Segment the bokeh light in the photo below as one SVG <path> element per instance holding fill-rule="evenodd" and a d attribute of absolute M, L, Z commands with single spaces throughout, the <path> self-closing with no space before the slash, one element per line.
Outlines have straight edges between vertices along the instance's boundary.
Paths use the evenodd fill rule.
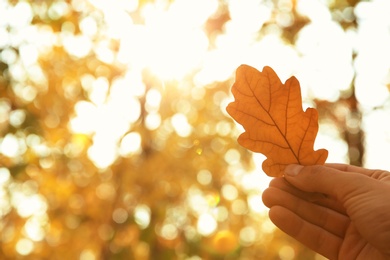
<path fill-rule="evenodd" d="M 390 136 L 389 111 L 390 61 L 389 2 L 384 0 L 360 1 L 280 0 L 135 0 L 6 1 L 0 2 L 0 258 L 9 259 L 193 259 L 322 259 L 318 255 L 294 242 L 277 230 L 267 217 L 267 208 L 262 204 L 261 195 L 271 179 L 260 169 L 265 156 L 249 152 L 235 141 L 243 129 L 226 114 L 225 107 L 233 99 L 230 91 L 236 67 L 244 63 L 261 70 L 265 65 L 273 67 L 283 82 L 293 75 L 300 80 L 304 108 L 317 107 L 320 117 L 320 129 L 314 148 L 326 148 L 329 152 L 328 162 L 350 163 L 373 168 L 389 169 Z"/>

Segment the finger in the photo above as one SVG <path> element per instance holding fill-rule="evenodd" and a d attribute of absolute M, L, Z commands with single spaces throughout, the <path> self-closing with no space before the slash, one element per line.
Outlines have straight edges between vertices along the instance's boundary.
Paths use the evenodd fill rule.
<path fill-rule="evenodd" d="M 347 227 L 350 222 L 348 217 L 338 212 L 325 207 L 320 206 L 299 198 L 289 193 L 274 187 L 270 187 L 264 191 L 262 196 L 264 204 L 268 207 L 272 207 L 276 205 L 281 206 L 295 213 L 308 222 L 320 227 L 329 232 L 335 235 L 340 237 L 344 237 Z"/>
<path fill-rule="evenodd" d="M 373 185 L 375 186 L 376 180 L 363 174 L 352 172 L 345 172 L 334 168 L 321 165 L 304 166 L 300 165 L 288 165 L 285 170 L 285 177 L 287 181 L 299 189 L 309 192 L 316 192 L 323 193 L 334 198 L 343 204 L 347 201 L 349 197 L 356 193 L 363 194 L 369 192 Z"/>
<path fill-rule="evenodd" d="M 326 257 L 330 259 L 337 259 L 339 249 L 342 243 L 342 239 L 339 237 L 303 219 L 298 215 L 287 209 L 281 206 L 272 206 L 269 212 L 269 216 L 272 222 L 283 231 L 289 235 L 313 250 Z"/>
<path fill-rule="evenodd" d="M 379 179 L 383 177 L 390 177 L 390 172 L 385 171 L 381 170 L 376 170 L 368 169 L 352 165 L 344 164 L 330 163 L 328 164 L 324 164 L 328 167 L 336 169 L 341 171 L 348 172 L 353 172 L 363 174 L 376 179 Z"/>
<path fill-rule="evenodd" d="M 347 164 L 335 163 L 326 163 L 325 166 L 332 168 L 337 169 L 341 171 L 348 172 L 352 172 L 361 173 L 365 174 L 370 171 L 370 170 L 360 167 L 352 165 Z"/>
<path fill-rule="evenodd" d="M 298 189 L 289 183 L 286 179 L 281 177 L 282 178 L 275 178 L 269 183 L 269 187 L 274 187 L 283 190 L 292 194 L 300 198 L 310 201 L 317 201 L 324 198 L 326 196 L 322 193 L 306 192 Z"/>
<path fill-rule="evenodd" d="M 298 189 L 292 185 L 284 178 L 275 178 L 270 182 L 269 187 L 274 187 L 285 191 L 292 194 L 293 195 L 302 199 L 319 205 L 331 209 L 340 213 L 346 215 L 345 209 L 341 203 L 328 196 L 327 196 L 322 193 L 310 192 L 306 192 Z"/>

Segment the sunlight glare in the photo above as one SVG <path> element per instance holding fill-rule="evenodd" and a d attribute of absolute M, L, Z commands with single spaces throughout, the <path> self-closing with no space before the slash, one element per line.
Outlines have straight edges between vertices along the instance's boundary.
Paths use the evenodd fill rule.
<path fill-rule="evenodd" d="M 390 35 L 388 29 L 390 25 L 390 19 L 387 14 L 390 9 L 390 2 L 386 1 L 374 1 L 370 2 L 361 2 L 356 6 L 355 13 L 359 26 L 357 31 L 356 48 L 358 53 L 354 63 L 356 72 L 355 86 L 356 90 L 356 96 L 358 100 L 365 109 L 380 106 L 389 98 L 389 91 L 386 85 L 386 78 L 388 77 L 390 68 L 390 50 L 388 46 L 390 45 Z"/>
<path fill-rule="evenodd" d="M 159 113 L 148 113 L 145 119 L 145 127 L 150 130 L 154 130 L 158 129 L 161 124 L 161 117 Z"/>
<path fill-rule="evenodd" d="M 57 20 L 66 15 L 70 10 L 68 3 L 65 1 L 55 1 L 53 2 L 52 2 L 48 9 L 48 13 L 49 17 L 53 20 Z"/>
<path fill-rule="evenodd" d="M 238 191 L 236 187 L 230 184 L 226 184 L 222 186 L 221 192 L 223 197 L 228 200 L 231 201 L 235 200 L 238 196 Z"/>
<path fill-rule="evenodd" d="M 239 233 L 240 243 L 241 245 L 245 246 L 249 246 L 253 244 L 256 241 L 257 237 L 257 230 L 254 228 L 250 226 L 246 226 L 241 229 Z"/>
<path fill-rule="evenodd" d="M 75 105 L 74 109 L 76 113 L 76 117 L 72 118 L 70 122 L 70 127 L 73 132 L 78 133 L 90 134 L 94 132 L 95 130 L 95 114 L 97 109 L 95 105 L 90 102 L 84 101 L 80 101 Z"/>
<path fill-rule="evenodd" d="M 170 16 L 174 19 L 178 21 L 182 21 L 181 26 L 188 28 L 201 27 L 211 15 L 217 10 L 218 6 L 218 0 L 175 0 L 171 5 L 168 11 Z"/>
<path fill-rule="evenodd" d="M 248 193 L 251 192 L 261 192 L 267 188 L 269 184 L 270 180 L 270 178 L 264 174 L 260 164 L 259 168 L 256 167 L 253 171 L 249 172 L 244 175 L 243 176 L 240 182 L 242 186 L 242 189 Z M 256 157 L 252 159 L 256 160 Z M 261 158 L 262 160 L 261 162 L 265 159 Z"/>
<path fill-rule="evenodd" d="M 297 11 L 302 15 L 308 17 L 311 21 L 316 22 L 320 22 L 328 20 L 330 21 L 332 17 L 330 12 L 328 8 L 323 1 L 302 0 L 298 0 L 300 1 L 297 1 Z"/>
<path fill-rule="evenodd" d="M 368 73 L 363 73 L 366 75 L 359 75 L 355 80 L 356 92 L 356 96 L 363 107 L 367 108 L 378 107 L 384 104 L 388 100 L 390 96 L 388 87 L 380 81 L 377 76 L 373 75 L 369 75 Z"/>
<path fill-rule="evenodd" d="M 32 240 L 33 241 L 42 241 L 45 237 L 46 233 L 45 230 L 45 226 L 47 223 L 48 219 L 46 213 L 45 215 L 39 216 L 33 216 L 29 218 L 26 222 L 24 226 L 24 230 L 26 234 L 26 236 Z"/>
<path fill-rule="evenodd" d="M 143 82 L 142 73 L 141 71 L 130 70 L 125 73 L 124 77 L 115 78 L 112 83 L 110 91 L 110 97 L 116 99 L 122 99 L 123 101 L 127 100 L 127 97 L 134 97 L 136 98 L 144 96 L 146 89 L 145 83 Z"/>
<path fill-rule="evenodd" d="M 268 210 L 265 206 L 262 201 L 261 195 L 259 194 L 249 194 L 247 199 L 248 205 L 252 212 L 259 213 L 259 214 L 263 213 Z"/>
<path fill-rule="evenodd" d="M 141 144 L 142 140 L 141 135 L 137 132 L 130 132 L 122 138 L 122 141 L 121 141 L 119 150 L 121 155 L 124 156 L 128 156 L 132 154 L 135 154 L 141 151 Z"/>
<path fill-rule="evenodd" d="M 166 223 L 168 224 L 164 224 L 160 231 L 161 236 L 165 238 L 166 239 L 171 240 L 175 239 L 178 235 L 179 234 L 178 230 L 176 226 L 170 223 Z"/>
<path fill-rule="evenodd" d="M 0 60 L 8 64 L 12 64 L 16 62 L 18 59 L 18 55 L 16 51 L 12 48 L 7 47 L 7 48 L 2 49 L 2 51 L 0 53 Z"/>
<path fill-rule="evenodd" d="M 21 155 L 26 151 L 26 147 L 25 140 L 14 135 L 9 133 L 4 138 L 0 139 L 0 153 L 6 156 L 11 158 L 16 157 Z"/>
<path fill-rule="evenodd" d="M 20 192 L 16 192 L 12 198 L 12 203 L 13 205 L 16 209 L 19 216 L 23 217 L 27 217 L 35 215 L 40 215 L 45 214 L 46 211 L 48 206 L 46 201 L 44 197 L 40 194 L 28 195 Z"/>
<path fill-rule="evenodd" d="M 218 206 L 212 210 L 212 213 L 215 219 L 219 222 L 223 222 L 227 220 L 229 216 L 229 210 L 224 206 Z"/>
<path fill-rule="evenodd" d="M 39 54 L 37 49 L 36 46 L 35 46 L 31 44 L 22 44 L 19 48 L 19 52 L 20 52 L 19 56 L 23 64 L 23 65 L 27 67 L 36 63 L 38 59 Z"/>
<path fill-rule="evenodd" d="M 248 213 L 248 209 L 247 204 L 244 200 L 240 199 L 236 199 L 238 200 L 234 200 L 231 206 L 231 211 L 232 209 L 233 214 L 238 215 L 246 215 Z"/>
<path fill-rule="evenodd" d="M 84 101 L 80 101 L 76 103 L 75 108 L 76 115 L 71 120 L 69 126 L 74 133 L 93 134 L 93 144 L 89 147 L 88 152 L 89 157 L 97 167 L 103 169 L 111 165 L 117 158 L 120 153 L 133 153 L 132 147 L 129 151 L 125 146 L 117 147 L 124 134 L 128 131 L 131 124 L 137 121 L 141 113 L 141 105 L 138 98 L 135 97 L 131 86 L 128 86 L 124 78 L 114 80 L 110 89 L 109 84 L 106 78 L 102 77 L 96 79 L 90 75 L 84 75 L 82 78 L 82 87 L 89 93 L 89 97 L 92 102 Z"/>
<path fill-rule="evenodd" d="M 200 184 L 205 185 L 207 185 L 211 183 L 212 181 L 212 175 L 210 171 L 206 169 L 203 169 L 199 171 L 197 175 L 197 180 Z"/>
<path fill-rule="evenodd" d="M 146 205 L 142 204 L 138 204 L 134 210 L 134 217 L 135 221 L 139 226 L 142 229 L 144 229 L 148 227 L 150 223 L 151 219 L 151 212 L 150 208 Z"/>
<path fill-rule="evenodd" d="M 237 149 L 232 149 L 234 148 L 230 149 L 225 153 L 225 154 L 224 158 L 226 162 L 232 165 L 240 163 L 241 155 Z"/>
<path fill-rule="evenodd" d="M 0 49 L 4 49 L 2 50 L 4 51 L 8 45 L 9 39 L 9 34 L 6 28 L 7 27 L 0 27 Z M 0 12 L 0 16 L 3 17 L 1 13 L 1 9 Z"/>
<path fill-rule="evenodd" d="M 91 16 L 87 16 L 80 20 L 79 25 L 80 31 L 85 35 L 92 36 L 96 34 L 98 30 L 98 28 L 96 20 Z"/>
<path fill-rule="evenodd" d="M 245 1 L 239 0 L 229 0 L 229 11 L 231 18 L 233 22 L 227 25 L 234 25 L 234 30 L 240 31 L 242 36 L 243 32 L 245 34 L 248 32 L 253 33 L 259 30 L 268 19 L 270 18 L 272 10 L 271 8 L 271 4 L 267 4 L 260 0 Z"/>
<path fill-rule="evenodd" d="M 18 240 L 15 246 L 16 251 L 21 255 L 24 256 L 28 255 L 32 253 L 34 249 L 34 244 L 30 239 L 24 238 L 22 238 Z"/>
<path fill-rule="evenodd" d="M 95 260 L 97 259 L 96 252 L 95 254 L 94 250 L 90 249 L 83 249 L 81 253 L 80 254 L 79 260 Z"/>
<path fill-rule="evenodd" d="M 208 40 L 205 34 L 199 29 L 191 29 L 193 30 L 176 28 L 169 24 L 162 24 L 157 28 L 153 28 L 150 33 L 150 37 L 148 42 L 155 43 L 150 48 L 147 58 L 148 58 L 149 63 L 148 67 L 158 76 L 163 79 L 180 79 L 190 72 L 201 63 L 201 59 L 206 51 L 208 46 Z"/>
<path fill-rule="evenodd" d="M 199 233 L 200 234 L 204 236 L 208 236 L 212 234 L 216 229 L 217 227 L 217 223 L 214 217 L 208 213 L 204 213 L 199 216 L 197 224 L 197 229 Z"/>
<path fill-rule="evenodd" d="M 151 89 L 147 92 L 146 96 L 146 100 L 145 109 L 150 113 L 158 113 L 162 97 L 160 91 L 159 91 L 156 89 Z"/>
<path fill-rule="evenodd" d="M 200 1 L 190 0 L 174 1 L 166 11 L 158 6 L 160 5 L 145 5 L 142 11 L 145 18 L 145 25 L 137 25 L 129 26 L 126 33 L 121 35 L 121 43 L 118 58 L 121 62 L 128 63 L 138 68 L 148 68 L 161 79 L 181 79 L 195 68 L 201 64 L 202 59 L 206 52 L 209 44 L 208 39 L 202 29 L 203 24 L 206 20 L 216 9 L 217 5 L 217 1 L 204 0 Z"/>
<path fill-rule="evenodd" d="M 281 260 L 293 260 L 295 257 L 295 251 L 291 246 L 285 245 L 279 249 L 279 256 Z"/>
<path fill-rule="evenodd" d="M 0 167 L 0 188 L 3 184 L 4 185 L 10 181 L 11 179 L 11 175 L 9 169 L 4 167 Z"/>
<path fill-rule="evenodd" d="M 123 33 L 124 29 L 132 25 L 133 23 L 132 19 L 128 12 L 126 11 L 126 7 L 131 7 L 131 2 L 128 2 L 130 5 L 127 6 L 125 1 L 115 1 L 93 0 L 89 0 L 90 3 L 95 6 L 95 8 L 99 9 L 103 12 L 104 16 L 104 20 L 107 25 L 107 32 L 108 36 L 115 39 L 120 38 Z"/>
<path fill-rule="evenodd" d="M 63 38 L 63 44 L 65 49 L 70 55 L 75 57 L 76 58 L 82 58 L 86 56 L 91 52 L 92 48 L 92 41 L 85 35 L 64 35 Z"/>
<path fill-rule="evenodd" d="M 209 205 L 206 199 L 203 195 L 199 189 L 194 188 L 190 188 L 189 190 L 188 201 L 189 202 L 187 202 L 193 212 L 198 216 L 205 212 L 209 209 Z"/>
<path fill-rule="evenodd" d="M 362 127 L 365 133 L 364 142 L 366 144 L 365 149 L 364 165 L 369 168 L 390 170 L 390 161 L 388 160 L 388 156 L 390 153 L 390 120 L 383 120 L 389 117 L 390 109 L 387 108 L 383 110 L 375 110 L 367 114 L 363 119 L 362 123 Z"/>
<path fill-rule="evenodd" d="M 12 209 L 10 202 L 10 198 L 9 194 L 4 187 L 1 186 L 6 184 L 4 183 L 0 183 L 0 218 L 1 218 L 10 212 Z"/>
<path fill-rule="evenodd" d="M 104 103 L 107 97 L 108 92 L 109 88 L 109 83 L 106 77 L 100 77 L 93 81 L 92 85 L 88 94 L 89 99 L 96 105 L 100 105 Z"/>
<path fill-rule="evenodd" d="M 106 41 L 102 41 L 95 45 L 94 50 L 97 58 L 101 61 L 108 64 L 112 64 L 115 60 L 116 53 L 115 52 L 110 46 L 110 43 L 107 39 Z"/>
<path fill-rule="evenodd" d="M 302 28 L 297 37 L 296 46 L 298 52 L 302 55 L 301 62 L 301 68 L 295 76 L 299 79 L 302 90 L 302 97 L 309 96 L 333 102 L 339 98 L 340 92 L 349 89 L 354 75 L 352 64 L 352 46 L 346 34 L 339 24 L 330 21 L 311 23 Z"/>
<path fill-rule="evenodd" d="M 21 28 L 29 24 L 33 18 L 33 11 L 30 4 L 28 2 L 22 1 L 18 1 L 16 5 L 12 8 L 11 12 L 7 13 L 9 14 L 2 18 L 4 21 L 8 21 L 10 27 L 13 28 Z"/>
<path fill-rule="evenodd" d="M 171 119 L 171 123 L 174 129 L 179 136 L 184 137 L 188 137 L 192 132 L 192 126 L 188 123 L 188 119 L 187 118 L 184 114 L 180 113 L 175 113 L 177 114 L 173 115 Z"/>
<path fill-rule="evenodd" d="M 267 218 L 261 223 L 260 227 L 263 233 L 267 233 L 269 234 L 273 232 L 276 228 L 276 227 L 273 223 L 269 218 Z"/>
<path fill-rule="evenodd" d="M 22 109 L 15 109 L 17 110 L 13 110 L 9 115 L 9 121 L 12 126 L 16 127 L 20 127 L 22 125 L 26 118 L 26 111 Z"/>
<path fill-rule="evenodd" d="M 328 155 L 327 162 L 344 163 L 348 163 L 348 144 L 341 138 L 340 133 L 334 126 L 333 122 L 323 122 L 320 126 L 320 128 L 314 144 L 314 149 L 319 149 L 323 148 L 328 150 Z"/>

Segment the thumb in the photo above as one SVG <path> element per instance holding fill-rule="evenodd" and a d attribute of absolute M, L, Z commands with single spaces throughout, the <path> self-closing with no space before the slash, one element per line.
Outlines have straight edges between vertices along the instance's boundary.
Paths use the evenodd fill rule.
<path fill-rule="evenodd" d="M 371 185 L 368 183 L 373 183 L 373 180 L 369 177 L 363 174 L 352 172 L 347 172 L 322 165 L 314 165 L 308 166 L 298 165 L 290 165 L 285 168 L 285 179 L 294 186 L 304 191 L 311 192 L 319 192 L 336 198 L 341 201 L 345 201 L 349 194 L 363 193 L 367 191 Z"/>

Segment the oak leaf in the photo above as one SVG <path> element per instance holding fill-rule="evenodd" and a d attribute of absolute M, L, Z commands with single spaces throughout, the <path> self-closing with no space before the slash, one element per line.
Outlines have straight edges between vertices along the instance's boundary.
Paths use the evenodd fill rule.
<path fill-rule="evenodd" d="M 232 87 L 232 92 L 235 100 L 228 105 L 226 109 L 230 116 L 245 128 L 245 132 L 240 135 L 237 142 L 244 147 L 254 152 L 258 152 L 264 154 L 267 158 L 263 163 L 262 168 L 267 175 L 277 177 L 282 176 L 285 167 L 290 164 L 312 165 L 317 164 L 324 164 L 328 154 L 328 150 L 322 149 L 315 151 L 313 149 L 314 142 L 318 131 L 318 113 L 316 109 L 312 108 L 308 108 L 303 112 L 301 93 L 299 82 L 294 76 L 290 78 L 283 84 L 272 68 L 265 66 L 261 72 L 247 65 L 241 65 L 236 72 L 236 80 Z"/>

